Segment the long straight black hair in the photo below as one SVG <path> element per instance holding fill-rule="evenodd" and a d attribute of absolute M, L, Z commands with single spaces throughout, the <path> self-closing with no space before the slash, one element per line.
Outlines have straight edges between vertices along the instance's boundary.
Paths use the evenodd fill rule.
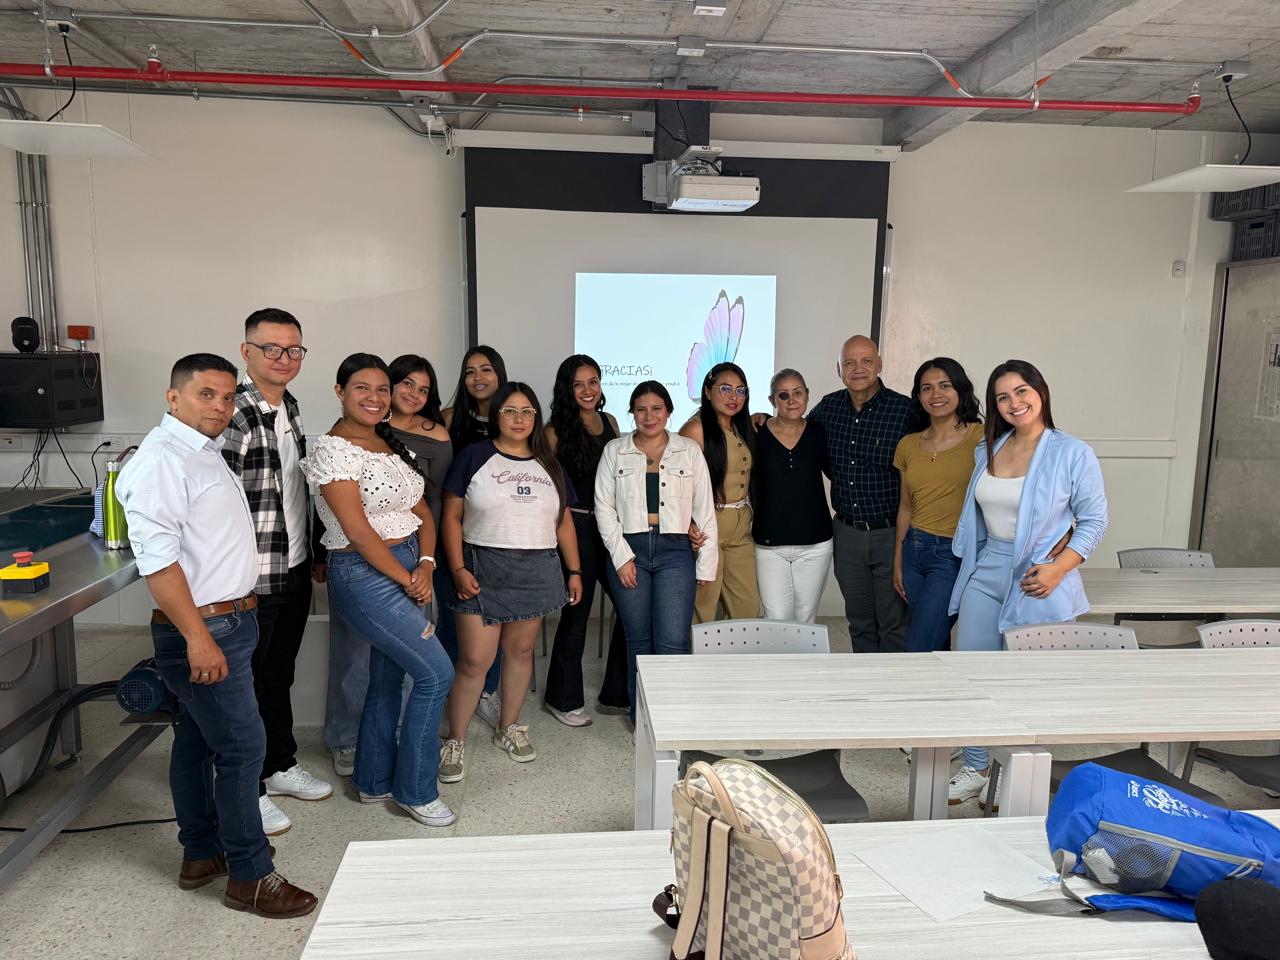
<path fill-rule="evenodd" d="M 1005 434 L 1013 430 L 1013 426 L 997 411 L 995 386 L 997 381 L 1006 374 L 1018 374 L 1038 394 L 1042 404 L 1041 419 L 1047 429 L 1055 429 L 1051 411 L 1050 391 L 1046 381 L 1038 369 L 1030 362 L 1011 358 L 998 366 L 990 373 L 986 391 L 986 402 L 988 415 L 985 426 L 985 435 L 987 466 L 988 473 L 993 473 L 994 454 L 996 441 Z"/>
<path fill-rule="evenodd" d="M 728 453 L 724 434 L 708 394 L 717 379 L 722 373 L 734 373 L 748 391 L 741 408 L 730 420 L 739 438 L 754 458 L 754 430 L 749 409 L 750 390 L 745 373 L 737 364 L 727 362 L 714 365 L 704 378 L 698 415 L 703 431 L 703 450 L 717 504 L 725 503 L 724 485 L 727 469 Z"/>
<path fill-rule="evenodd" d="M 352 376 L 362 369 L 377 369 L 387 376 L 389 384 L 394 383 L 387 365 L 379 356 L 367 353 L 355 353 L 347 357 L 339 366 L 336 377 L 337 386 L 345 389 Z M 376 433 L 396 455 L 422 476 L 422 471 L 415 455 L 395 435 L 388 421 L 379 421 L 375 428 Z"/>
<path fill-rule="evenodd" d="M 442 423 L 441 400 L 437 377 L 433 365 L 424 356 L 406 354 L 398 357 L 390 363 L 389 372 L 392 390 L 412 373 L 423 373 L 429 378 L 430 386 L 427 402 L 419 413 L 433 423 Z"/>
<path fill-rule="evenodd" d="M 466 389 L 466 368 L 470 359 L 477 355 L 481 355 L 490 363 L 498 377 L 499 389 L 507 383 L 507 372 L 502 356 L 492 347 L 485 345 L 478 345 L 467 350 L 461 361 L 457 383 L 451 404 L 452 414 L 449 431 L 455 450 L 459 449 L 464 440 L 468 419 L 479 410 L 476 402 Z"/>
<path fill-rule="evenodd" d="M 922 363 L 916 371 L 910 396 L 911 400 L 907 416 L 906 429 L 908 433 L 921 431 L 928 427 L 931 419 L 919 399 L 922 377 L 929 369 L 937 369 L 942 371 L 957 393 L 959 400 L 956 412 L 957 425 L 966 425 L 982 422 L 979 405 L 973 384 L 961 364 L 950 357 L 936 357 Z"/>
<path fill-rule="evenodd" d="M 576 354 L 565 359 L 558 368 L 554 382 L 549 424 L 555 429 L 557 447 L 556 455 L 573 474 L 585 476 L 591 472 L 594 463 L 592 439 L 585 428 L 574 393 L 573 384 L 578 369 L 585 367 L 594 370 L 597 379 L 601 376 L 601 370 L 597 362 L 588 355 Z M 605 395 L 601 390 L 595 409 L 602 412 L 605 404 Z"/>
<path fill-rule="evenodd" d="M 518 393 L 526 397 L 535 412 L 533 428 L 528 440 L 531 453 L 551 479 L 556 489 L 559 501 L 557 524 L 565 509 L 567 497 L 564 472 L 545 435 L 542 408 L 535 392 L 528 384 L 518 381 L 510 381 L 504 383 L 494 395 L 490 408 L 491 419 L 495 425 L 492 438 L 499 437 L 500 410 L 514 394 Z"/>

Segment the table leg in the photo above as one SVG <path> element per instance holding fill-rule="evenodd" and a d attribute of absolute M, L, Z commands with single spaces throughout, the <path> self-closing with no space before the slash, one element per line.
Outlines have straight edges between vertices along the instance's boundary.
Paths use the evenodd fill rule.
<path fill-rule="evenodd" d="M 923 748 L 917 747 L 912 749 L 912 758 L 909 785 L 909 814 L 912 819 L 947 819 L 948 784 L 950 773 L 950 761 L 951 747 L 941 747 Z"/>
<path fill-rule="evenodd" d="M 73 691 L 78 684 L 76 652 L 73 619 L 68 619 L 52 629 L 57 684 L 59 690 Z M 79 707 L 70 711 L 63 721 L 59 733 L 62 752 L 69 757 L 78 757 L 82 749 L 82 740 Z"/>
<path fill-rule="evenodd" d="M 1000 816 L 1044 816 L 1048 810 L 1052 755 L 1047 750 L 1037 746 L 1006 747 L 1007 759 L 1002 775 L 1001 795 L 998 799 Z"/>
<path fill-rule="evenodd" d="M 669 829 L 672 823 L 671 791 L 678 778 L 680 757 L 678 752 L 656 750 L 641 679 L 638 675 L 636 683 L 637 696 L 635 742 L 636 748 L 635 805 L 634 821 L 635 829 Z"/>

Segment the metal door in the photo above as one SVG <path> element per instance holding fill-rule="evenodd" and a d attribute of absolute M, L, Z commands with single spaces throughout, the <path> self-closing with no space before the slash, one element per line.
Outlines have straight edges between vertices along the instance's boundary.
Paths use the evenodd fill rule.
<path fill-rule="evenodd" d="M 1212 414 L 1207 442 L 1202 450 L 1205 472 L 1200 548 L 1212 552 L 1217 566 L 1280 566 L 1280 262 L 1268 261 L 1254 265 L 1232 265 L 1227 272 L 1215 378 L 1211 368 Z"/>

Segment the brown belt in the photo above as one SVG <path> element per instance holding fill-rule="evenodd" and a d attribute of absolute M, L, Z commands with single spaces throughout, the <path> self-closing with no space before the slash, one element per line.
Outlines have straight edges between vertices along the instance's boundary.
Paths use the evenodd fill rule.
<path fill-rule="evenodd" d="M 197 608 L 196 612 L 201 618 L 205 619 L 253 610 L 258 606 L 258 600 L 255 594 L 251 593 L 245 597 L 238 599 L 210 604 Z M 161 610 L 153 608 L 151 624 L 174 626 L 173 621 Z"/>

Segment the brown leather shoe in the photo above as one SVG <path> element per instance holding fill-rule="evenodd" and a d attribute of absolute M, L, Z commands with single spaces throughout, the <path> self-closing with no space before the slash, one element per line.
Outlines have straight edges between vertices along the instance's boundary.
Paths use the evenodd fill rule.
<path fill-rule="evenodd" d="M 223 900 L 224 904 L 233 909 L 252 913 L 258 916 L 270 919 L 281 919 L 301 917 L 313 911 L 318 902 L 315 896 L 290 883 L 276 871 L 255 881 L 237 881 L 229 878 Z"/>
<path fill-rule="evenodd" d="M 228 875 L 228 866 L 224 853 L 211 858 L 183 861 L 178 880 L 179 887 L 184 890 L 193 890 L 204 886 L 216 879 Z M 268 845 L 268 854 L 274 859 L 276 852 L 274 846 Z"/>

